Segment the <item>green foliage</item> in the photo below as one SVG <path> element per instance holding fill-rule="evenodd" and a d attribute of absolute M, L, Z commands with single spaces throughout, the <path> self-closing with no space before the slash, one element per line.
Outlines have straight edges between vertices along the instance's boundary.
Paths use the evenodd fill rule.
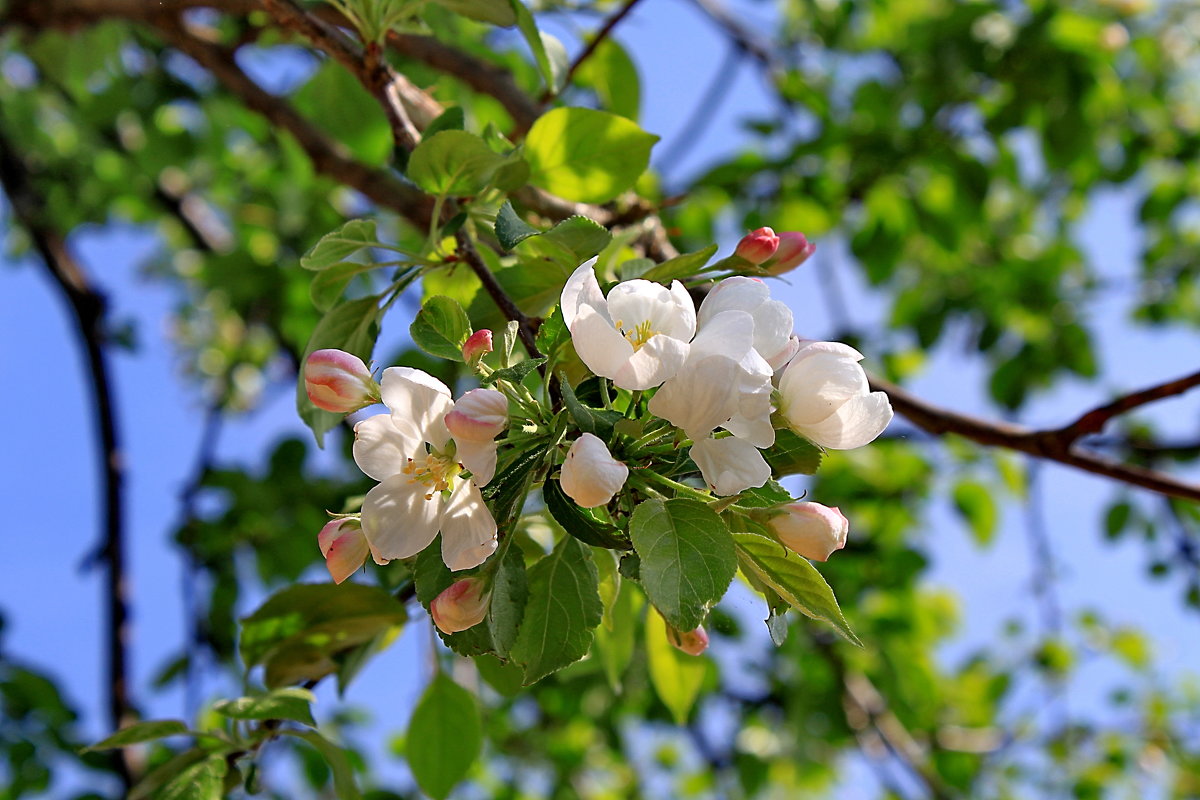
<path fill-rule="evenodd" d="M 426 299 L 409 328 L 413 342 L 430 355 L 454 361 L 463 361 L 462 346 L 473 331 L 466 313 L 456 301 L 447 297 L 436 296 Z"/>
<path fill-rule="evenodd" d="M 311 691 L 296 687 L 289 687 L 275 690 L 259 696 L 244 697 L 226 701 L 221 701 L 214 705 L 214 711 L 228 718 L 246 720 L 293 720 L 315 728 L 316 723 L 312 715 L 310 706 L 316 700 Z"/>
<path fill-rule="evenodd" d="M 506 161 L 505 157 L 496 153 L 478 136 L 459 130 L 442 130 L 422 140 L 409 157 L 407 175 L 417 186 L 433 195 L 457 197 L 476 194 L 487 186 L 496 172 Z"/>
<path fill-rule="evenodd" d="M 422 790 L 436 800 L 443 800 L 464 777 L 481 752 L 482 746 L 481 724 L 478 707 L 473 696 L 440 671 L 427 686 L 410 720 L 406 736 L 405 754 L 409 766 Z"/>
<path fill-rule="evenodd" d="M 671 712 L 678 724 L 685 725 L 703 686 L 707 670 L 707 662 L 701 658 L 684 654 L 670 644 L 665 622 L 661 616 L 652 613 L 648 615 L 645 626 L 646 636 L 646 653 L 650 678 L 657 695 Z"/>
<path fill-rule="evenodd" d="M 156 740 L 163 738 L 188 733 L 188 728 L 184 722 L 177 720 L 152 720 L 135 723 L 120 730 L 91 746 L 86 750 L 102 750 L 119 748 Z"/>
<path fill-rule="evenodd" d="M 369 363 L 379 328 L 379 296 L 371 296 L 340 303 L 327 312 L 314 329 L 304 350 L 301 364 L 314 352 L 321 349 L 339 349 L 356 355 Z M 308 399 L 302 373 L 298 377 L 296 399 L 298 414 L 312 430 L 319 445 L 323 446 L 324 434 L 341 422 L 342 416 L 314 407 Z"/>
<path fill-rule="evenodd" d="M 605 202 L 630 188 L 647 167 L 651 148 L 659 137 L 647 133 L 627 119 L 604 112 L 581 108 L 557 108 L 539 117 L 530 130 L 525 142 L 525 156 L 531 167 L 530 183 L 568 199 L 586 202 Z"/>

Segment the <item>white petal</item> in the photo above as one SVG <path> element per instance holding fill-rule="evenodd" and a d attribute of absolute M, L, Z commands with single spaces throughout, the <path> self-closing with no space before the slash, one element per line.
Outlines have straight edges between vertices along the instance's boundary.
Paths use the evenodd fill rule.
<path fill-rule="evenodd" d="M 697 328 L 697 316 L 694 302 L 684 286 L 677 280 L 672 282 L 670 289 L 670 296 L 675 308 L 675 313 L 671 319 L 671 324 L 662 329 L 662 333 L 678 339 L 689 341 L 693 338 Z"/>
<path fill-rule="evenodd" d="M 438 532 L 445 503 L 440 493 L 434 493 L 431 499 L 424 497 L 428 487 L 401 473 L 387 479 L 368 492 L 363 502 L 362 517 L 363 530 L 376 562 L 414 556 L 430 544 Z"/>
<path fill-rule="evenodd" d="M 865 373 L 857 361 L 828 352 L 809 350 L 803 347 L 784 372 L 780 382 L 783 413 L 793 425 L 812 425 L 820 422 L 836 412 L 838 408 L 853 397 L 865 395 L 869 389 Z"/>
<path fill-rule="evenodd" d="M 695 442 L 691 449 L 690 455 L 700 469 L 702 475 L 713 492 L 719 495 L 733 495 L 750 488 L 764 485 L 770 477 L 772 471 L 758 449 L 748 442 L 736 437 L 727 437 L 720 439 L 705 438 Z"/>
<path fill-rule="evenodd" d="M 572 339 L 576 351 L 580 358 L 592 371 L 598 375 L 612 379 L 635 353 L 632 345 L 602 316 L 595 310 L 588 306 L 581 306 L 571 327 Z"/>
<path fill-rule="evenodd" d="M 768 411 L 767 415 L 748 416 L 741 413 L 737 414 L 721 426 L 737 437 L 747 441 L 759 448 L 766 448 L 773 445 L 776 437 L 775 430 L 770 420 Z"/>
<path fill-rule="evenodd" d="M 867 444 L 879 436 L 891 421 L 893 412 L 886 394 L 882 392 L 874 392 L 869 394 L 852 398 L 840 406 L 835 413 L 818 423 L 811 425 L 794 426 L 796 431 L 821 446 L 832 449 L 851 449 Z"/>
<path fill-rule="evenodd" d="M 827 353 L 856 361 L 864 360 L 864 355 L 852 347 L 843 343 L 808 340 L 802 340 L 795 358 L 800 359 L 816 353 Z"/>
<path fill-rule="evenodd" d="M 393 367 L 385 370 L 381 382 L 381 397 L 396 420 L 411 423 L 422 439 L 441 449 L 450 438 L 442 418 L 454 407 L 450 391 L 442 382 L 423 371 L 407 367 Z"/>
<path fill-rule="evenodd" d="M 793 333 L 793 316 L 791 310 L 782 302 L 770 300 L 761 305 L 753 314 L 755 327 L 754 336 L 754 347 L 768 362 L 773 370 L 784 364 L 794 351 L 791 341 Z"/>
<path fill-rule="evenodd" d="M 761 280 L 740 276 L 735 276 L 719 282 L 708 294 L 703 301 L 698 313 L 698 324 L 702 329 L 715 315 L 728 310 L 739 310 L 753 314 L 757 308 L 769 299 L 769 288 Z"/>
<path fill-rule="evenodd" d="M 739 362 L 753 347 L 754 325 L 753 317 L 743 311 L 730 310 L 721 312 L 709 319 L 696 336 L 692 343 L 692 358 L 696 359 L 720 355 Z"/>
<path fill-rule="evenodd" d="M 497 548 L 497 524 L 485 504 L 482 495 L 474 484 L 467 482 L 460 482 L 453 492 L 441 520 L 442 542 L 442 557 L 448 568 L 453 571 L 468 569 L 483 563 Z"/>
<path fill-rule="evenodd" d="M 468 440 L 456 440 L 456 460 L 472 473 L 472 482 L 477 486 L 481 487 L 489 483 L 494 476 L 497 463 L 497 442 L 490 440 L 483 442 L 476 442 Z"/>
<path fill-rule="evenodd" d="M 591 433 L 583 433 L 572 445 L 563 464 L 560 481 L 563 491 L 581 507 L 590 508 L 606 505 L 624 485 L 629 471 L 625 464 L 613 458 L 603 441 Z"/>
<path fill-rule="evenodd" d="M 642 347 L 632 354 L 612 378 L 618 387 L 630 390 L 643 390 L 658 386 L 677 373 L 687 360 L 690 347 L 687 342 L 664 335 L 657 335 L 650 338 Z"/>
<path fill-rule="evenodd" d="M 570 329 L 575 320 L 579 307 L 588 306 L 599 313 L 611 324 L 607 314 L 607 305 L 596 278 L 594 267 L 597 262 L 597 257 L 593 257 L 576 269 L 572 274 L 565 285 L 560 298 L 561 310 L 566 327 Z"/>
<path fill-rule="evenodd" d="M 648 407 L 651 413 L 668 421 L 684 430 L 690 438 L 696 439 L 707 436 L 712 430 L 726 422 L 737 413 L 739 401 L 738 363 L 722 356 L 713 356 L 697 360 L 689 360 L 686 366 L 673 378 L 665 383 L 651 399 Z"/>
<path fill-rule="evenodd" d="M 764 358 L 775 372 L 778 373 L 794 358 L 800 347 L 800 341 L 797 336 L 791 335 L 782 349 L 778 352 L 774 354 L 763 354 Z"/>
<path fill-rule="evenodd" d="M 388 414 L 379 414 L 358 422 L 354 427 L 355 438 L 352 451 L 355 462 L 364 473 L 378 481 L 382 481 L 400 472 L 410 459 L 422 450 L 423 440 L 410 425 L 397 425 L 396 419 Z"/>

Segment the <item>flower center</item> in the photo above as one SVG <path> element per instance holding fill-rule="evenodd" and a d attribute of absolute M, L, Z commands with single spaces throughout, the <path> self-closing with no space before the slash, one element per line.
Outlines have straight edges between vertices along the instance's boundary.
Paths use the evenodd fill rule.
<path fill-rule="evenodd" d="M 622 320 L 617 320 L 615 326 L 630 343 L 633 347 L 635 351 L 639 350 L 649 339 L 662 332 L 653 329 L 653 324 L 651 320 L 645 320 L 633 326 L 626 327 Z"/>
<path fill-rule="evenodd" d="M 425 496 L 425 500 L 431 500 L 434 494 L 451 489 L 455 480 L 462 468 L 451 456 L 436 451 L 420 454 L 415 458 L 408 458 L 406 466 L 400 472 L 410 476 L 410 482 L 424 484 L 428 490 Z"/>

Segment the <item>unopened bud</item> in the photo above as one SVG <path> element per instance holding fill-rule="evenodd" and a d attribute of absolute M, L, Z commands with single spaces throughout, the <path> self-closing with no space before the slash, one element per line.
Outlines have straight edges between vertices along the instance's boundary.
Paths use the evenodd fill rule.
<path fill-rule="evenodd" d="M 844 547 L 847 541 L 849 522 L 837 507 L 829 507 L 813 502 L 795 502 L 782 507 L 783 513 L 770 519 L 769 525 L 784 546 L 802 556 L 816 561 L 826 561 L 833 552 Z"/>
<path fill-rule="evenodd" d="M 452 409 L 444 418 L 445 424 L 456 441 L 489 442 L 506 428 L 508 423 L 508 400 L 501 392 L 490 389 L 474 389 L 464 394 L 454 405 Z"/>
<path fill-rule="evenodd" d="M 465 578 L 454 583 L 434 598 L 430 605 L 430 612 L 435 624 L 443 633 L 450 634 L 468 629 L 483 621 L 487 613 L 490 599 L 490 592 L 486 590 L 483 579 L 475 578 Z"/>
<path fill-rule="evenodd" d="M 326 566 L 335 582 L 339 584 L 344 581 L 361 567 L 369 552 L 369 545 L 363 532 L 360 521 L 354 518 L 339 518 L 331 521 L 324 526 L 318 535 L 318 543 L 321 551 L 326 560 Z"/>
<path fill-rule="evenodd" d="M 709 644 L 709 637 L 702 625 L 690 631 L 682 632 L 667 623 L 666 628 L 668 639 L 675 648 L 688 655 L 699 656 L 706 650 Z"/>
<path fill-rule="evenodd" d="M 762 265 L 770 275 L 779 275 L 796 268 L 806 261 L 815 251 L 815 244 L 808 241 L 803 233 L 795 232 L 784 232 L 779 235 L 779 245 L 772 258 Z"/>
<path fill-rule="evenodd" d="M 584 433 L 572 444 L 562 468 L 560 480 L 563 491 L 581 507 L 590 508 L 606 505 L 623 486 L 628 476 L 629 471 L 625 464 L 613 458 L 602 440 L 590 433 Z"/>
<path fill-rule="evenodd" d="M 462 354 L 465 361 L 471 366 L 485 355 L 493 351 L 493 335 L 491 330 L 482 329 L 475 332 L 467 339 L 462 348 Z"/>
<path fill-rule="evenodd" d="M 336 413 L 346 414 L 379 401 L 379 388 L 363 361 L 355 355 L 336 349 L 317 350 L 309 356 L 304 367 L 305 388 L 310 401 L 319 408 Z"/>
<path fill-rule="evenodd" d="M 736 255 L 755 265 L 759 265 L 771 258 L 775 253 L 780 244 L 780 237 L 769 227 L 762 227 L 749 233 L 740 240 L 735 250 Z"/>

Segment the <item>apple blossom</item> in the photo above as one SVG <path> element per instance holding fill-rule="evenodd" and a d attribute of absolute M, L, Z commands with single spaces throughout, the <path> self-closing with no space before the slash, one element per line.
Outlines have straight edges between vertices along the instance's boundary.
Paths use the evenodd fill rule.
<path fill-rule="evenodd" d="M 456 444 L 458 461 L 471 471 L 476 486 L 484 486 L 494 477 L 497 458 L 497 445 L 493 438 L 508 426 L 508 400 L 502 393 L 491 389 L 473 389 L 464 394 L 445 417 L 444 421 Z"/>
<path fill-rule="evenodd" d="M 762 227 L 749 233 L 740 240 L 735 250 L 736 255 L 755 265 L 761 264 L 772 256 L 779 246 L 780 240 L 771 227 Z"/>
<path fill-rule="evenodd" d="M 363 503 L 361 526 L 376 562 L 415 556 L 431 543 L 440 530 L 442 558 L 451 571 L 464 570 L 482 563 L 497 547 L 497 526 L 474 481 L 462 480 L 460 458 L 444 419 L 453 409 L 450 392 L 442 382 L 419 370 L 397 366 L 384 371 L 381 389 L 382 400 L 391 412 L 370 417 L 355 425 L 354 459 L 362 471 L 380 483 L 368 492 Z"/>
<path fill-rule="evenodd" d="M 611 379 L 616 386 L 630 390 L 643 390 L 658 386 L 677 372 L 687 358 L 690 341 L 695 333 L 696 319 L 694 304 L 682 284 L 674 280 L 670 288 L 645 280 L 626 281 L 614 287 L 605 299 L 596 278 L 593 258 L 576 269 L 567 282 L 561 296 L 561 311 L 578 356 L 596 374 Z"/>
<path fill-rule="evenodd" d="M 335 413 L 346 414 L 379 401 L 379 389 L 365 363 L 358 356 L 336 349 L 322 349 L 312 353 L 305 362 L 304 379 L 306 392 L 311 402 L 318 408 Z"/>
<path fill-rule="evenodd" d="M 709 647 L 709 637 L 703 626 L 699 626 L 692 630 L 684 632 L 676 629 L 667 622 L 666 627 L 668 641 L 676 648 L 687 655 L 700 656 Z"/>
<path fill-rule="evenodd" d="M 802 556 L 816 561 L 826 561 L 833 552 L 844 547 L 848 536 L 849 522 L 837 507 L 829 507 L 813 502 L 795 502 L 782 507 L 783 513 L 770 519 L 768 524 L 784 546 Z"/>
<path fill-rule="evenodd" d="M 689 454 L 699 468 L 706 483 L 715 494 L 725 496 L 736 494 L 749 488 L 762 486 L 771 478 L 771 469 L 757 448 L 750 442 L 735 436 L 721 438 L 706 437 L 695 441 Z"/>
<path fill-rule="evenodd" d="M 832 449 L 850 449 L 865 445 L 879 436 L 892 419 L 893 413 L 888 397 L 882 392 L 870 392 L 865 372 L 858 363 L 864 356 L 849 345 L 833 342 L 805 342 L 784 370 L 779 385 L 780 411 L 791 429 L 821 446 Z"/>
<path fill-rule="evenodd" d="M 602 440 L 590 433 L 583 433 L 572 445 L 563 464 L 560 480 L 563 491 L 581 507 L 590 508 L 606 505 L 623 486 L 629 474 L 627 466 L 613 457 Z"/>
<path fill-rule="evenodd" d="M 361 523 L 357 519 L 346 517 L 332 520 L 324 526 L 318 535 L 318 544 L 331 576 L 336 583 L 340 584 L 361 567 L 369 552 L 369 546 L 363 533 Z"/>
<path fill-rule="evenodd" d="M 697 314 L 697 329 L 702 333 L 705 327 L 714 317 L 726 311 L 735 310 L 747 312 L 753 318 L 753 347 L 770 366 L 772 370 L 777 370 L 788 362 L 798 349 L 800 341 L 793 336 L 793 314 L 785 303 L 770 298 L 770 290 L 761 279 L 736 276 L 724 279 L 711 289 L 701 304 Z"/>
<path fill-rule="evenodd" d="M 780 241 L 779 246 L 772 258 L 762 264 L 769 274 L 777 276 L 787 272 L 801 265 L 815 252 L 816 246 L 806 238 L 803 233 L 795 232 L 784 232 L 779 235 Z"/>
<path fill-rule="evenodd" d="M 430 613 L 435 624 L 443 633 L 450 634 L 462 631 L 477 625 L 487 616 L 490 600 L 490 592 L 482 579 L 475 577 L 458 580 L 434 598 L 430 605 Z"/>

